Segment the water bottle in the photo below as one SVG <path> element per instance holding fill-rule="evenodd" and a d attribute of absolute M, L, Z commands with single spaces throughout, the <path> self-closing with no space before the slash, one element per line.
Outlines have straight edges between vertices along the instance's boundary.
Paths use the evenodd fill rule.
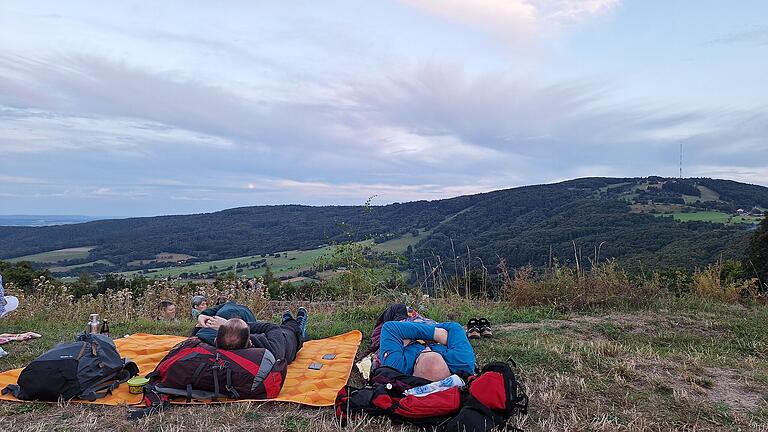
<path fill-rule="evenodd" d="M 110 330 L 109 326 L 108 321 L 106 318 L 103 322 L 100 333 L 105 335 L 109 337 L 110 335 Z"/>
<path fill-rule="evenodd" d="M 426 396 L 427 395 L 454 387 L 462 387 L 466 384 L 459 376 L 454 374 L 440 381 L 436 381 L 428 384 L 410 389 L 403 392 L 407 395 L 412 395 L 418 397 Z"/>
<path fill-rule="evenodd" d="M 86 333 L 100 333 L 101 329 L 101 324 L 99 314 L 91 314 L 86 328 Z"/>

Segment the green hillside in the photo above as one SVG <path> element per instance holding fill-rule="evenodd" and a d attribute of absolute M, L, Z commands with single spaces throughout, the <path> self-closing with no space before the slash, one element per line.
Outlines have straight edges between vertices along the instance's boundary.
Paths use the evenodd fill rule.
<path fill-rule="evenodd" d="M 468 271 L 484 265 L 493 269 L 502 257 L 512 268 L 526 265 L 543 266 L 556 262 L 568 264 L 579 260 L 586 264 L 599 253 L 599 259 L 616 258 L 632 269 L 650 266 L 695 268 L 720 258 L 740 258 L 749 231 L 761 219 L 760 210 L 768 207 L 768 188 L 725 180 L 648 178 L 583 178 L 554 184 L 536 185 L 434 201 L 422 201 L 376 206 L 268 206 L 246 207 L 205 214 L 97 221 L 74 225 L 43 227 L 0 227 L 0 259 L 33 260 L 42 266 L 73 270 L 87 269 L 97 273 L 118 271 L 160 276 L 215 275 L 239 269 L 246 275 L 258 275 L 265 270 L 257 265 L 245 265 L 265 257 L 275 271 L 289 272 L 306 268 L 328 245 L 350 241 L 373 241 L 374 252 L 391 251 L 406 255 L 410 269 L 448 267 L 449 261 L 456 272 L 460 261 Z M 188 263 L 163 265 L 149 262 L 161 251 L 194 257 Z M 82 245 L 94 245 L 87 252 Z"/>

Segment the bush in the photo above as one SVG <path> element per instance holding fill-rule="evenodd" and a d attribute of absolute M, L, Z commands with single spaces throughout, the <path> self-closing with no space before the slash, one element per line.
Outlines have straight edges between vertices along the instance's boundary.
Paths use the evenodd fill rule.
<path fill-rule="evenodd" d="M 747 251 L 747 255 L 744 266 L 751 275 L 759 280 L 760 284 L 760 288 L 762 292 L 768 291 L 768 216 L 759 225 L 752 235 Z"/>
<path fill-rule="evenodd" d="M 598 306 L 624 304 L 641 305 L 655 298 L 660 291 L 657 281 L 643 279 L 636 281 L 631 280 L 628 274 L 613 260 L 595 264 L 587 272 L 576 267 L 562 267 L 556 266 L 540 275 L 530 265 L 515 272 L 513 278 L 502 268 L 503 285 L 502 290 L 504 300 L 516 306 L 552 306 L 568 310 L 581 309 Z"/>

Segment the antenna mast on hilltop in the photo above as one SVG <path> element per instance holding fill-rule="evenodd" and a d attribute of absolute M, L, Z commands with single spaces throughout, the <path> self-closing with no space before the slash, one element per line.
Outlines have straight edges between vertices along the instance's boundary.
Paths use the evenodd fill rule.
<path fill-rule="evenodd" d="M 681 141 L 679 144 L 680 151 L 679 164 L 679 178 L 682 179 L 682 175 L 683 155 L 683 144 Z"/>

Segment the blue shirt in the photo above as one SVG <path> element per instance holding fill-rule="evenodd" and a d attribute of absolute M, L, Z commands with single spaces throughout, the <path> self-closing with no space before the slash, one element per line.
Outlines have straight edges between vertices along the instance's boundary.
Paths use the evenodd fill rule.
<path fill-rule="evenodd" d="M 383 365 L 392 367 L 405 374 L 412 375 L 416 359 L 426 347 L 415 340 L 433 341 L 435 328 L 442 328 L 448 331 L 447 345 L 433 343 L 428 347 L 433 351 L 442 355 L 451 373 L 471 374 L 475 373 L 475 354 L 463 328 L 459 323 L 453 322 L 440 323 L 433 325 L 423 323 L 390 321 L 382 326 L 379 356 Z M 406 346 L 402 345 L 404 339 L 409 339 L 413 342 Z"/>

